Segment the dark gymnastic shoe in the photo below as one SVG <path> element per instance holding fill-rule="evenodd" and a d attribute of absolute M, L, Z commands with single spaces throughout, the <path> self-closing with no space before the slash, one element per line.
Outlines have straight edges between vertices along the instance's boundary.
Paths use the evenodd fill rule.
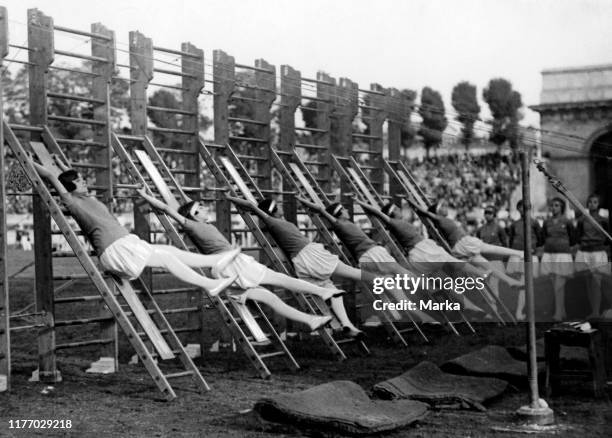
<path fill-rule="evenodd" d="M 363 340 L 365 337 L 365 332 L 356 328 L 347 326 L 343 326 L 342 331 L 348 336 L 355 339 L 356 340 Z"/>
<path fill-rule="evenodd" d="M 211 269 L 211 276 L 214 278 L 221 278 L 221 273 L 238 255 L 241 251 L 240 247 L 222 253 L 220 258 Z"/>
<path fill-rule="evenodd" d="M 213 297 L 217 296 L 224 290 L 231 286 L 236 280 L 238 276 L 234 275 L 235 276 L 214 280 L 210 280 L 212 286 L 205 288 L 209 295 Z"/>

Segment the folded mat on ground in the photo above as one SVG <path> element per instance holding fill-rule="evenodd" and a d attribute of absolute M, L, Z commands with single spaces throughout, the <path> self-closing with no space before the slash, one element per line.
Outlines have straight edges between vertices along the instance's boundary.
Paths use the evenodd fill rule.
<path fill-rule="evenodd" d="M 458 404 L 462 407 L 473 408 L 479 410 L 485 410 L 482 403 L 503 393 L 507 386 L 507 382 L 499 379 L 486 377 L 460 376 L 443 372 L 433 363 L 424 361 L 401 375 L 377 384 L 373 388 L 376 395 L 386 399 L 410 399 L 422 401 L 432 405 L 454 405 Z"/>
<path fill-rule="evenodd" d="M 395 401 L 381 400 L 371 400 L 363 389 L 358 384 L 348 381 L 334 381 L 299 392 L 263 398 L 256 402 L 255 409 L 265 420 L 292 424 L 296 426 L 321 430 L 327 430 L 354 435 L 361 435 L 389 431 L 406 426 L 426 416 L 428 407 L 425 403 L 411 400 L 399 400 Z"/>
<path fill-rule="evenodd" d="M 514 359 L 506 349 L 500 346 L 490 345 L 458 357 L 443 364 L 440 368 L 444 371 L 456 374 L 489 377 L 495 377 L 510 381 L 514 383 L 528 383 L 524 380 L 527 376 L 527 367 L 525 362 Z M 539 371 L 543 371 L 543 365 L 539 363 Z"/>

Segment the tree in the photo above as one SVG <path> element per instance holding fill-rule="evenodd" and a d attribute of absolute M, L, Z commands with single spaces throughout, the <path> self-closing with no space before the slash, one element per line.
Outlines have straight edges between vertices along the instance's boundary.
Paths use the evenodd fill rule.
<path fill-rule="evenodd" d="M 419 113 L 422 119 L 422 122 L 418 133 L 422 136 L 428 158 L 431 147 L 439 145 L 442 141 L 442 135 L 448 124 L 445 114 L 445 107 L 440 93 L 428 87 L 424 87 L 421 93 L 421 104 L 419 108 Z"/>
<path fill-rule="evenodd" d="M 518 121 L 523 117 L 519 110 L 523 105 L 520 93 L 512 89 L 512 84 L 507 80 L 502 78 L 490 79 L 488 86 L 483 91 L 483 98 L 489 106 L 493 119 L 489 122 L 492 126 L 492 132 L 489 140 L 498 145 L 508 142 L 512 148 L 516 148 L 518 141 Z"/>
<path fill-rule="evenodd" d="M 479 119 L 480 107 L 477 101 L 476 86 L 464 81 L 462 81 L 453 88 L 452 95 L 452 106 L 458 114 L 456 118 L 463 126 L 461 130 L 462 134 L 461 143 L 468 149 L 474 136 L 474 123 Z"/>

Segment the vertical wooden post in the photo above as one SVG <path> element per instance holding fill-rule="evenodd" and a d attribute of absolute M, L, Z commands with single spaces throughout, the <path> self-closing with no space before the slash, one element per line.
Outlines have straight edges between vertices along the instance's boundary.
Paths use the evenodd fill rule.
<path fill-rule="evenodd" d="M 255 60 L 255 84 L 257 88 L 255 91 L 255 98 L 257 101 L 254 106 L 254 119 L 263 123 L 257 126 L 257 138 L 267 140 L 267 143 L 255 143 L 253 152 L 255 156 L 266 158 L 266 160 L 257 162 L 257 174 L 265 177 L 257 180 L 260 189 L 267 190 L 272 189 L 271 176 L 271 156 L 270 152 L 271 144 L 271 136 L 270 123 L 272 118 L 271 109 L 272 104 L 276 98 L 276 67 L 261 59 Z"/>
<path fill-rule="evenodd" d="M 9 318 L 10 314 L 9 305 L 9 288 L 7 272 L 7 247 L 6 208 L 5 174 L 4 147 L 4 139 L 3 124 L 0 124 L 0 172 L 2 172 L 0 180 L 0 199 L 4 200 L 0 204 L 0 315 L 0 392 L 10 389 L 11 360 L 10 359 L 10 341 Z M 8 55 L 8 15 L 5 7 L 0 6 L 0 67 L 2 67 L 3 59 Z M 0 114 L 3 114 L 3 95 L 2 84 L 0 81 Z"/>
<path fill-rule="evenodd" d="M 213 88 L 214 96 L 213 102 L 214 116 L 214 129 L 215 143 L 224 145 L 229 143 L 229 101 L 234 91 L 235 77 L 235 59 L 219 49 L 213 52 L 213 76 L 214 84 Z M 217 227 L 231 242 L 231 205 L 223 196 L 220 192 L 217 192 L 216 211 L 216 219 Z"/>
<path fill-rule="evenodd" d="M 105 122 L 105 126 L 94 126 L 94 141 L 105 144 L 106 148 L 96 148 L 92 149 L 94 163 L 103 166 L 95 170 L 96 186 L 105 187 L 102 201 L 112 209 L 113 191 L 112 156 L 112 150 L 110 142 L 112 128 L 111 123 L 111 112 L 110 87 L 116 66 L 115 33 L 99 23 L 93 23 L 91 27 L 91 33 L 108 36 L 111 40 L 105 40 L 98 38 L 91 38 L 91 50 L 92 56 L 104 58 L 109 62 L 94 61 L 92 65 L 92 73 L 96 73 L 92 80 L 92 97 L 104 101 L 104 104 L 94 106 L 93 115 L 95 119 Z M 116 320 L 100 322 L 100 338 L 105 339 L 115 339 L 113 343 L 102 345 L 100 353 L 102 357 L 112 357 L 115 361 L 115 370 L 118 365 L 118 333 Z M 100 301 L 100 316 L 112 316 L 106 306 Z"/>
<path fill-rule="evenodd" d="M 129 46 L 130 54 L 129 58 L 130 70 L 130 111 L 131 133 L 134 135 L 147 135 L 147 92 L 148 84 L 153 76 L 153 44 L 151 39 L 136 31 L 129 32 Z M 138 208 L 134 208 L 134 233 L 147 242 L 151 242 L 151 229 L 146 214 Z M 152 290 L 152 276 L 151 269 L 146 268 L 141 277 L 149 289 Z"/>
<path fill-rule="evenodd" d="M 194 54 L 196 58 L 186 55 L 182 55 L 181 60 L 182 73 L 184 74 L 182 81 L 182 109 L 193 114 L 183 116 L 182 129 L 186 130 L 193 131 L 194 135 L 185 142 L 182 149 L 194 152 L 190 157 L 189 162 L 185 162 L 185 168 L 196 171 L 195 174 L 189 174 L 185 175 L 185 184 L 190 187 L 200 187 L 200 156 L 197 152 L 197 147 L 199 140 L 199 108 L 198 101 L 200 93 L 204 86 L 204 52 L 190 43 L 183 43 L 181 47 L 182 52 Z M 194 197 L 199 197 L 201 192 L 196 192 Z"/>
<path fill-rule="evenodd" d="M 340 78 L 339 84 L 335 90 L 335 103 L 331 115 L 331 127 L 332 131 L 335 135 L 331 135 L 331 140 L 330 149 L 332 154 L 344 157 L 350 157 L 353 148 L 352 127 L 352 122 L 358 112 L 358 84 L 346 78 Z M 352 200 L 345 199 L 345 194 L 351 192 L 350 185 L 342 178 L 340 178 L 341 201 L 349 213 L 352 218 L 353 204 Z"/>
<path fill-rule="evenodd" d="M 353 146 L 352 129 L 352 122 L 358 112 L 358 84 L 346 78 L 340 78 L 339 84 L 335 89 L 335 100 L 331 115 L 331 129 L 332 133 L 331 138 L 330 149 L 332 154 L 343 157 L 350 157 Z M 347 197 L 346 194 L 352 191 L 350 185 L 344 178 L 338 177 L 340 184 L 341 201 L 352 219 L 353 215 L 353 205 L 352 198 Z M 356 294 L 349 294 L 345 299 L 345 305 L 349 318 L 356 320 L 357 313 L 356 300 Z"/>
<path fill-rule="evenodd" d="M 185 139 L 182 149 L 193 152 L 193 154 L 185 155 L 190 160 L 184 160 L 184 168 L 195 171 L 195 174 L 185 174 L 185 185 L 191 187 L 200 187 L 201 159 L 198 152 L 199 136 L 199 106 L 198 102 L 201 90 L 204 86 L 204 51 L 185 41 L 181 46 L 181 51 L 196 56 L 181 55 L 182 84 L 182 109 L 191 115 L 182 115 L 182 129 L 192 131 L 193 135 Z M 207 326 L 205 319 L 205 308 L 204 295 L 198 290 L 187 294 L 190 305 L 198 308 L 197 314 L 189 313 L 187 319 L 187 325 L 192 327 L 197 325 L 200 329 L 199 339 L 200 351 L 205 352 L 205 330 Z M 201 191 L 189 193 L 193 200 L 201 197 Z"/>
<path fill-rule="evenodd" d="M 383 193 L 384 189 L 383 150 L 383 125 L 387 116 L 387 110 L 388 100 L 386 95 L 377 93 L 388 93 L 381 85 L 373 83 L 369 89 L 376 93 L 369 95 L 369 101 L 371 106 L 378 109 L 363 109 L 362 111 L 370 117 L 363 121 L 369 128 L 370 135 L 377 138 L 372 138 L 369 142 L 369 150 L 376 153 L 370 156 L 370 166 L 376 168 L 369 171 L 370 181 L 378 193 Z"/>
<path fill-rule="evenodd" d="M 38 331 L 38 379 L 46 381 L 55 381 L 61 379 L 56 367 L 55 345 L 53 275 L 52 270 L 52 248 L 50 215 L 43 201 L 36 194 L 33 198 L 33 216 L 34 220 L 36 312 L 45 312 L 48 325 Z M 28 9 L 28 56 L 30 123 L 33 127 L 47 124 L 47 79 L 46 74 L 54 56 L 53 20 L 36 9 Z M 31 137 L 35 140 L 40 140 L 40 134 L 34 132 Z"/>
<path fill-rule="evenodd" d="M 301 73 L 286 64 L 281 67 L 281 74 L 280 85 L 281 95 L 279 117 L 280 132 L 279 137 L 279 149 L 285 151 L 292 151 L 296 143 L 295 124 L 295 113 L 299 104 L 301 103 Z M 283 210 L 285 218 L 293 223 L 297 223 L 297 206 L 295 196 L 287 195 L 283 195 Z M 283 190 L 290 186 L 283 181 Z"/>
<path fill-rule="evenodd" d="M 404 100 L 399 90 L 393 88 L 388 89 L 387 110 L 387 128 L 388 134 L 387 141 L 388 159 L 391 161 L 400 161 L 401 155 L 401 134 L 403 122 L 403 108 Z M 399 183 L 392 178 L 389 178 L 389 194 L 394 202 L 398 203 L 401 190 Z"/>
<path fill-rule="evenodd" d="M 331 112 L 334 107 L 333 97 L 335 92 L 336 86 L 335 79 L 323 72 L 317 72 L 317 78 L 316 95 L 319 100 L 316 103 L 316 128 L 326 131 L 313 134 L 314 143 L 323 146 L 327 146 L 327 149 L 318 151 L 318 161 L 326 164 L 325 168 L 320 166 L 318 174 L 319 182 L 324 192 L 330 193 L 332 189 L 331 174 L 332 174 L 331 145 L 332 140 L 331 127 Z"/>

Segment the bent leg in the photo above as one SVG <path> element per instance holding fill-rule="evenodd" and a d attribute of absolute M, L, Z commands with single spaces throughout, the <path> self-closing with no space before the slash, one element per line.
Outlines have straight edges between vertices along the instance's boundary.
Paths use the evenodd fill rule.
<path fill-rule="evenodd" d="M 353 267 L 346 264 L 342 262 L 339 262 L 336 268 L 333 273 L 334 275 L 356 281 L 362 280 L 362 270 Z"/>
<path fill-rule="evenodd" d="M 321 325 L 322 322 L 330 319 L 328 317 L 312 315 L 307 314 L 296 309 L 286 304 L 277 296 L 268 290 L 261 288 L 253 288 L 246 291 L 246 299 L 248 299 L 262 303 L 270 307 L 277 314 L 288 319 L 302 323 L 308 326 L 312 330 Z"/>

